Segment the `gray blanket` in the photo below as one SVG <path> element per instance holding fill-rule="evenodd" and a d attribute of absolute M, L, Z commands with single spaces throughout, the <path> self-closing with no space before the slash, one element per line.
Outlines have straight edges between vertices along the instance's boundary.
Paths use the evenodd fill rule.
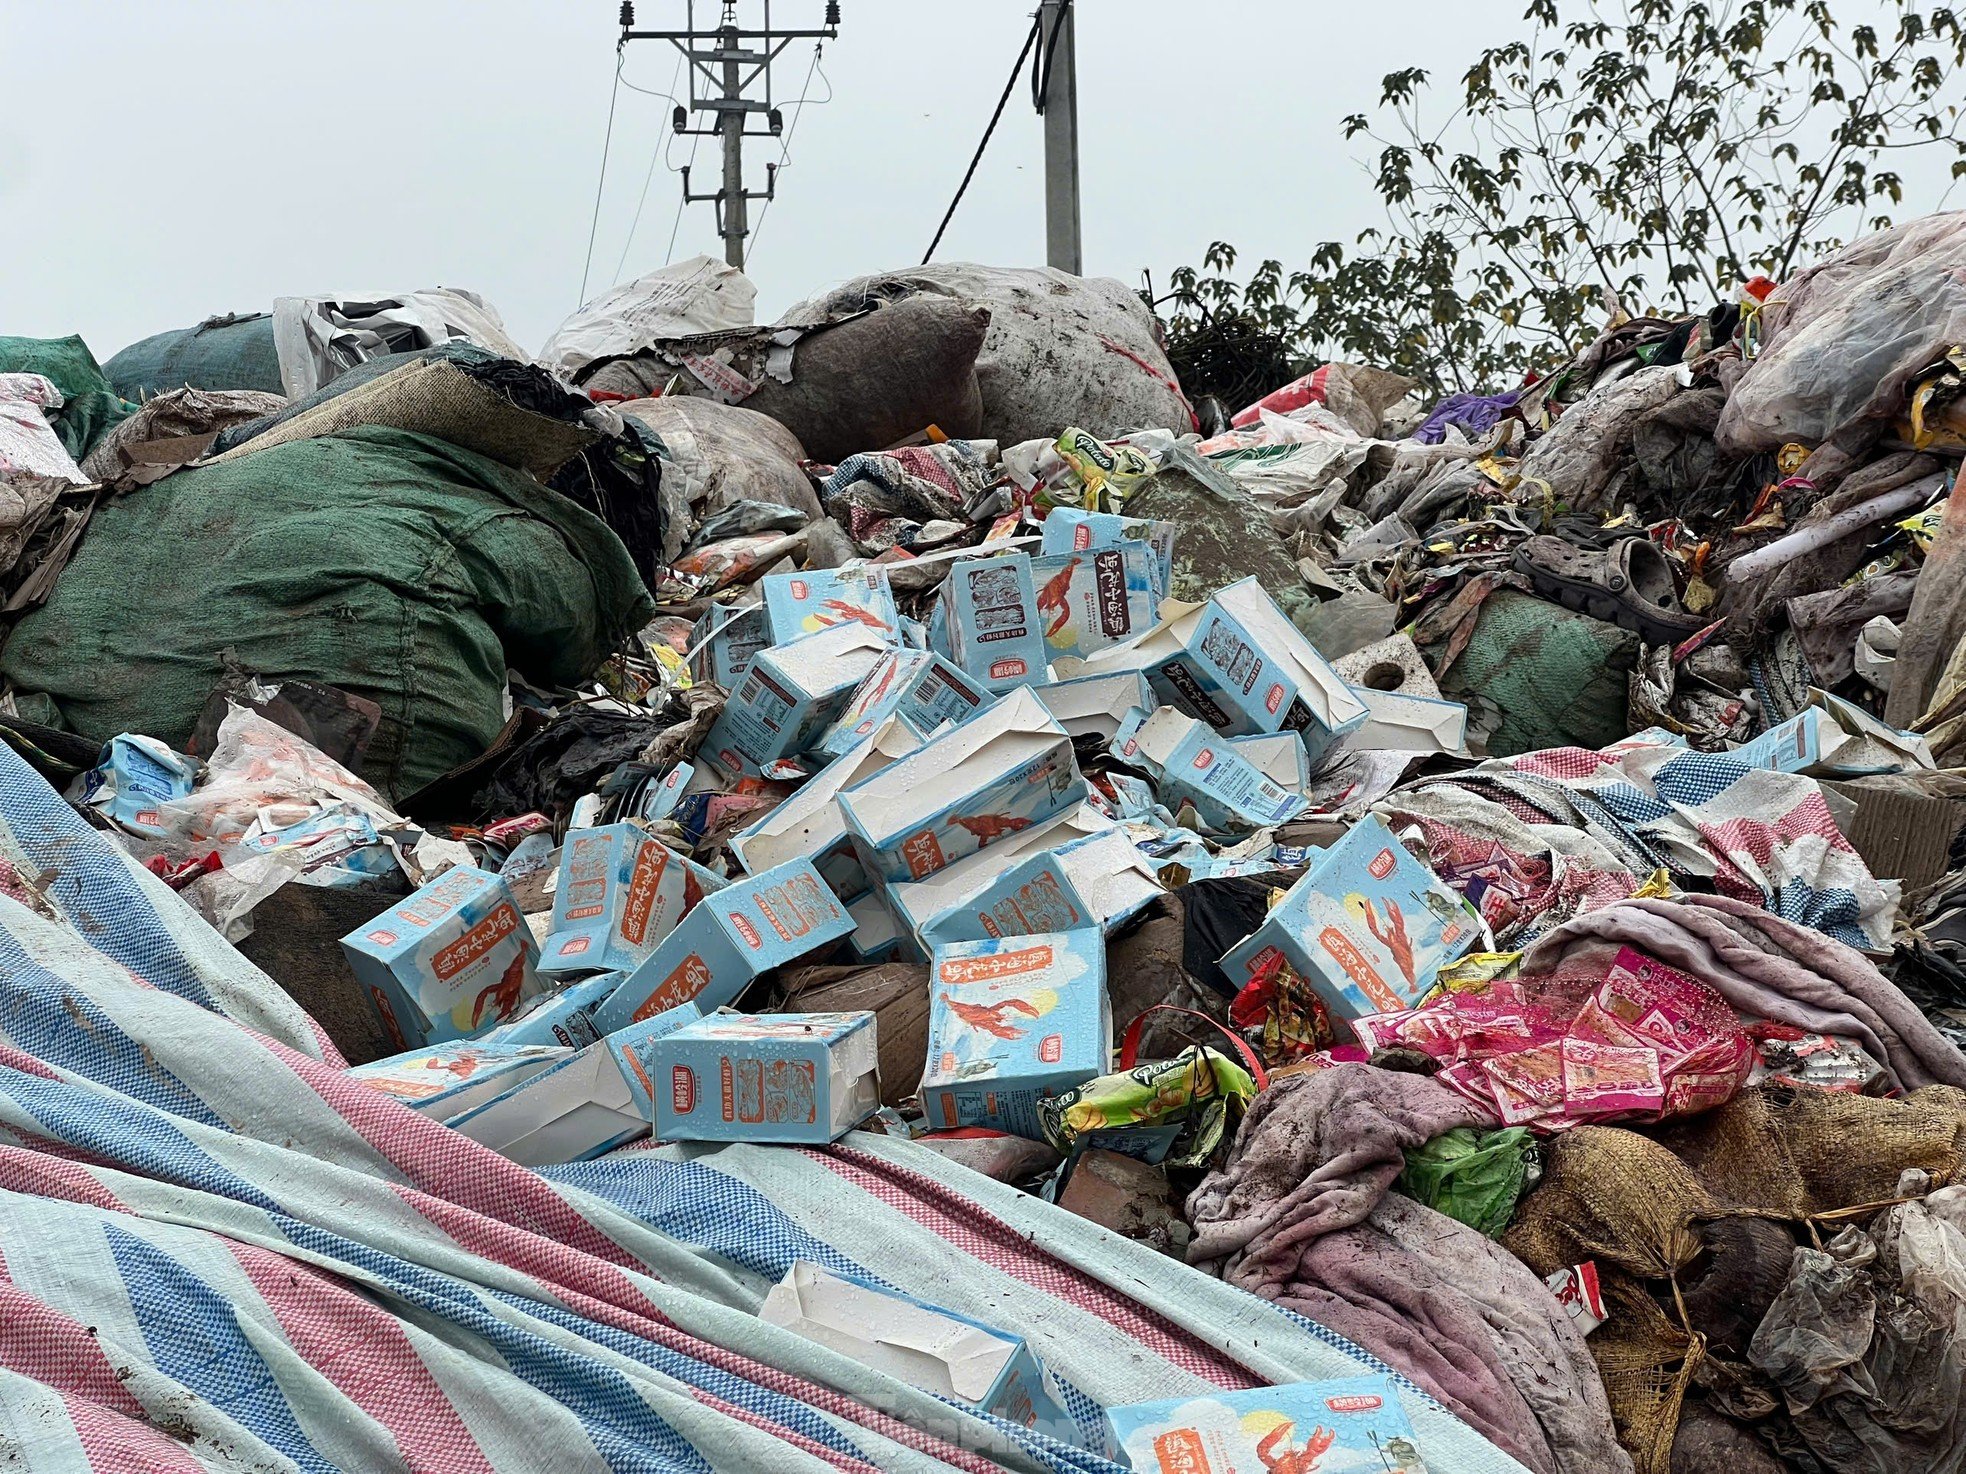
<path fill-rule="evenodd" d="M 1350 1064 L 1283 1079 L 1256 1097 L 1227 1167 L 1206 1179 L 1186 1204 L 1195 1232 L 1188 1258 L 1235 1285 L 1317 1320 L 1379 1357 L 1539 1474 L 1631 1474 L 1630 1460 L 1617 1444 L 1602 1384 L 1584 1342 L 1548 1288 L 1522 1263 L 1476 1230 L 1389 1191 L 1403 1163 L 1403 1153 L 1456 1126 L 1491 1124 L 1480 1109 L 1427 1078 Z"/>

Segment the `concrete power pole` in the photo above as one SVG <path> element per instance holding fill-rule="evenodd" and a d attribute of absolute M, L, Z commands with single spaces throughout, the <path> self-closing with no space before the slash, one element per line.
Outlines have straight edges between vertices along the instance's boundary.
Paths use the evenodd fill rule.
<path fill-rule="evenodd" d="M 727 263 L 742 270 L 749 231 L 748 202 L 774 198 L 776 164 L 767 164 L 767 188 L 761 192 L 745 189 L 741 148 L 745 137 L 777 137 L 783 133 L 783 116 L 772 99 L 770 65 L 793 40 L 835 40 L 841 18 L 839 0 L 827 0 L 823 29 L 775 29 L 771 22 L 771 0 L 763 0 L 763 29 L 744 29 L 737 23 L 738 0 L 721 0 L 718 25 L 700 29 L 695 22 L 697 0 L 688 0 L 684 29 L 673 31 L 635 30 L 633 3 L 622 4 L 622 42 L 645 39 L 670 41 L 687 61 L 690 82 L 689 105 L 675 107 L 672 126 L 677 134 L 720 138 L 723 154 L 721 188 L 713 192 L 691 193 L 688 166 L 681 169 L 685 203 L 714 200 Z M 765 129 L 748 129 L 746 120 L 753 114 L 765 117 Z M 692 112 L 710 115 L 708 126 L 689 126 Z M 763 98 L 745 95 L 762 78 Z"/>
<path fill-rule="evenodd" d="M 1039 14 L 1040 32 L 1034 84 L 1035 105 L 1044 119 L 1047 262 L 1051 267 L 1077 275 L 1083 273 L 1081 233 L 1073 0 L 1041 0 Z"/>

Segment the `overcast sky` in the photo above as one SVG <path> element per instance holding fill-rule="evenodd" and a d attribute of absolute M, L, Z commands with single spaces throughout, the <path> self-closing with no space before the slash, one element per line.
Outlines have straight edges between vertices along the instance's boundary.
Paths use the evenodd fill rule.
<path fill-rule="evenodd" d="M 617 0 L 143 0 L 0 0 L 0 333 L 83 333 L 101 358 L 135 339 L 219 312 L 265 310 L 277 294 L 385 292 L 439 284 L 476 289 L 500 310 L 518 341 L 535 348 L 578 301 L 615 60 Z M 1078 0 L 1078 39 L 1085 269 L 1134 283 L 1198 258 L 1214 238 L 1300 266 L 1319 240 L 1349 237 L 1381 218 L 1370 183 L 1337 129 L 1342 115 L 1372 108 L 1382 72 L 1417 64 L 1448 82 L 1517 23 L 1525 0 L 1429 0 L 1361 5 L 1299 0 Z M 842 33 L 827 48 L 750 262 L 762 318 L 847 276 L 918 262 L 959 180 L 1028 27 L 1033 0 L 845 0 Z M 937 257 L 1019 265 L 1044 263 L 1041 123 L 1021 81 Z M 677 217 L 678 179 L 658 161 L 631 241 L 649 162 L 668 141 L 669 102 L 622 90 L 589 292 L 663 264 Z M 663 42 L 628 47 L 625 78 L 657 92 L 671 89 L 676 54 Z M 722 253 L 707 203 L 683 210 L 673 254 Z M 774 72 L 788 122 L 812 61 L 811 43 L 794 43 Z M 685 0 L 637 0 L 641 26 L 677 25 Z M 776 0 L 779 25 L 816 23 L 824 0 Z M 779 150 L 760 139 L 749 144 L 752 187 Z M 697 187 L 714 186 L 715 143 L 699 148 Z"/>
<path fill-rule="evenodd" d="M 277 294 L 471 287 L 495 304 L 520 343 L 536 348 L 578 299 L 618 36 L 616 0 L 336 0 L 331 4 L 225 0 L 0 0 L 0 333 L 83 333 L 101 358 L 137 338 L 224 311 L 265 310 Z M 1086 270 L 1128 280 L 1195 260 L 1213 238 L 1300 263 L 1319 240 L 1372 223 L 1373 194 L 1336 133 L 1339 118 L 1374 101 L 1380 73 L 1408 63 L 1457 70 L 1520 11 L 1522 0 L 1354 7 L 1294 0 L 1079 0 L 1078 45 Z M 843 0 L 844 25 L 820 64 L 834 101 L 806 108 L 749 265 L 764 316 L 850 275 L 918 262 L 952 195 L 1028 28 L 1032 0 Z M 938 256 L 1003 264 L 1044 264 L 1041 123 L 1020 83 Z M 680 186 L 658 161 L 632 247 L 622 256 L 651 154 L 667 140 L 669 103 L 622 91 L 589 291 L 663 264 Z M 624 76 L 649 89 L 669 90 L 676 54 L 663 42 L 631 44 Z M 683 210 L 674 253 L 722 255 L 707 203 Z M 811 43 L 793 43 L 774 72 L 783 104 L 798 96 L 813 57 Z M 678 24 L 685 0 L 638 0 L 639 25 Z M 816 23 L 824 0 L 776 0 L 779 25 Z M 695 180 L 714 187 L 715 141 L 703 142 Z M 753 188 L 778 149 L 751 141 Z"/>

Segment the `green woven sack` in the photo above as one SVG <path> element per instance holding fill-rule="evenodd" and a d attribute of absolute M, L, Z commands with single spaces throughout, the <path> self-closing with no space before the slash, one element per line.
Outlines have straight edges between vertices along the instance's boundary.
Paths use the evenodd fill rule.
<path fill-rule="evenodd" d="M 582 683 L 654 610 L 624 546 L 601 520 L 523 473 L 433 437 L 367 425 L 186 470 L 104 504 L 45 605 L 23 618 L 0 653 L 0 671 L 19 693 L 49 697 L 62 724 L 95 741 L 130 730 L 180 745 L 228 666 L 271 678 L 303 678 L 336 686 L 380 703 L 384 720 L 368 751 L 363 776 L 398 798 L 484 750 L 502 724 L 507 667 L 548 688 Z"/>
<path fill-rule="evenodd" d="M 0 373 L 29 372 L 47 377 L 63 395 L 64 403 L 50 423 L 67 452 L 79 463 L 114 425 L 134 412 L 137 406 L 118 397 L 81 336 L 72 335 L 58 340 L 0 336 Z"/>
<path fill-rule="evenodd" d="M 1563 745 L 1597 749 L 1626 738 L 1629 676 L 1638 657 L 1639 641 L 1634 633 L 1509 588 L 1492 592 L 1481 605 L 1477 625 L 1463 653 L 1439 682 L 1444 696 L 1471 704 L 1471 718 L 1488 708 L 1499 712 L 1499 723 L 1488 740 L 1488 754 L 1499 758 Z"/>

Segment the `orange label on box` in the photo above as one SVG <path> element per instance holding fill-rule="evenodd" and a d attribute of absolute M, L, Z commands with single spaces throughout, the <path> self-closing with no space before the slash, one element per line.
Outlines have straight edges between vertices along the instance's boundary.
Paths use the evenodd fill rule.
<path fill-rule="evenodd" d="M 1378 853 L 1368 864 L 1368 872 L 1374 879 L 1385 880 L 1393 874 L 1397 864 L 1397 858 L 1391 850 L 1387 849 Z"/>
<path fill-rule="evenodd" d="M 783 884 L 764 889 L 755 897 L 758 909 L 780 938 L 789 942 L 809 933 L 821 917 L 824 905 L 819 889 L 810 877 L 799 874 Z"/>
<path fill-rule="evenodd" d="M 432 969 L 438 979 L 448 981 L 479 960 L 501 941 L 518 930 L 521 924 L 516 908 L 509 904 L 501 904 L 457 940 L 436 953 L 432 960 Z"/>
<path fill-rule="evenodd" d="M 1049 944 L 970 958 L 950 958 L 939 964 L 938 975 L 943 982 L 953 984 L 989 981 L 1022 973 L 1049 969 L 1053 962 L 1053 949 Z"/>
<path fill-rule="evenodd" d="M 1214 1474 L 1200 1435 L 1196 1430 L 1183 1428 L 1170 1431 L 1155 1438 L 1153 1448 L 1160 1474 Z"/>
<path fill-rule="evenodd" d="M 1319 942 L 1326 952 L 1333 958 L 1380 1012 L 1395 1012 L 1406 1006 L 1387 984 L 1353 942 L 1336 928 L 1327 927 L 1320 933 Z"/>
<path fill-rule="evenodd" d="M 945 867 L 947 861 L 933 831 L 924 830 L 908 837 L 901 846 L 901 853 L 913 878 L 922 879 Z"/>
<path fill-rule="evenodd" d="M 699 954 L 690 953 L 678 965 L 634 1012 L 631 1021 L 639 1022 L 694 999 L 709 985 L 710 975 L 707 965 Z"/>
<path fill-rule="evenodd" d="M 668 851 L 656 841 L 645 841 L 639 849 L 630 878 L 621 925 L 622 936 L 632 945 L 641 946 L 645 940 L 660 882 L 668 863 Z"/>

